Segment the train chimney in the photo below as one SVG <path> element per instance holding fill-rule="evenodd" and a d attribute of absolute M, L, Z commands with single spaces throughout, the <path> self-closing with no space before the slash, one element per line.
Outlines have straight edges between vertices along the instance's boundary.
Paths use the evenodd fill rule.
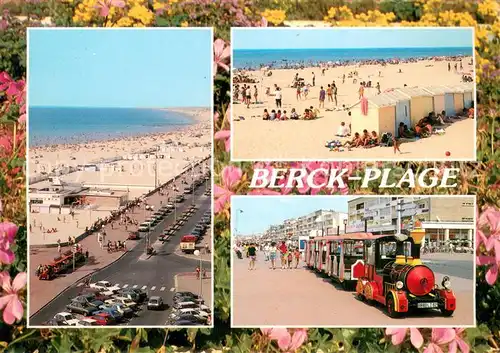
<path fill-rule="evenodd" d="M 417 221 L 416 223 L 415 221 L 415 228 L 410 232 L 410 236 L 413 240 L 412 244 L 411 255 L 413 258 L 412 265 L 421 265 L 422 263 L 420 259 L 420 254 L 422 243 L 425 237 L 425 230 L 421 227 L 421 222 Z"/>

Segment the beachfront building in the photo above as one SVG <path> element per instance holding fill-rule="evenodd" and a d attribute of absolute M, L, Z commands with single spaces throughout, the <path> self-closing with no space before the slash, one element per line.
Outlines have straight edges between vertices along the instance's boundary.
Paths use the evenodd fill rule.
<path fill-rule="evenodd" d="M 401 225 L 403 230 L 410 230 L 413 222 L 422 221 L 422 227 L 426 230 L 426 241 L 446 242 L 450 240 L 465 240 L 471 242 L 473 238 L 475 205 L 474 198 L 465 196 L 463 197 L 404 197 L 401 206 Z M 397 229 L 398 210 L 397 209 L 398 197 L 358 197 L 348 201 L 348 219 L 347 232 L 369 232 L 387 234 L 395 233 Z"/>
<path fill-rule="evenodd" d="M 430 93 L 432 96 L 433 103 L 433 107 L 432 111 L 433 111 L 437 114 L 443 111 L 447 112 L 453 112 L 454 108 L 453 99 L 453 95 L 449 88 L 445 86 L 441 85 L 442 86 L 436 86 L 424 87 L 423 89 Z"/>
<path fill-rule="evenodd" d="M 58 178 L 52 178 L 29 186 L 29 198 L 30 212 L 39 213 L 64 214 L 69 214 L 73 207 L 93 207 L 105 209 L 117 209 L 121 206 L 126 204 L 128 200 L 128 193 L 122 191 L 107 189 L 93 189 L 78 183 L 68 183 L 64 182 Z"/>
<path fill-rule="evenodd" d="M 357 132 L 361 134 L 365 128 L 369 132 L 374 131 L 380 135 L 388 131 L 394 135 L 397 130 L 395 130 L 395 120 L 397 100 L 392 93 L 385 93 L 368 98 L 364 98 L 357 103 L 350 107 L 351 115 L 351 130 L 353 134 Z"/>
<path fill-rule="evenodd" d="M 410 100 L 410 118 L 411 124 L 408 125 L 409 128 L 415 126 L 423 117 L 428 116 L 429 113 L 433 111 L 433 101 L 432 94 L 422 88 L 418 87 L 404 87 L 395 90 L 395 91 L 407 96 Z"/>

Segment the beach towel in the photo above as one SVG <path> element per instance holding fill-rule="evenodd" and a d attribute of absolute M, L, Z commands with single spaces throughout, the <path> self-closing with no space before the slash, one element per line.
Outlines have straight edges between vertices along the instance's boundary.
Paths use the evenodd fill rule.
<path fill-rule="evenodd" d="M 342 144 L 340 140 L 331 140 L 333 141 L 328 141 L 325 143 L 325 147 L 330 148 L 341 147 L 342 145 Z"/>
<path fill-rule="evenodd" d="M 361 111 L 364 116 L 368 115 L 368 102 L 367 98 L 363 97 L 360 102 L 361 107 Z"/>

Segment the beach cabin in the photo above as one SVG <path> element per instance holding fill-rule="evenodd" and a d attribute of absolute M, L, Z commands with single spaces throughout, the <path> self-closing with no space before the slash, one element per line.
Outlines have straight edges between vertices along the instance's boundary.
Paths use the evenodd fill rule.
<path fill-rule="evenodd" d="M 432 94 L 422 88 L 418 87 L 403 87 L 403 88 L 394 90 L 409 97 L 410 101 L 410 109 L 411 125 L 407 125 L 410 127 L 414 126 L 424 117 L 434 110 Z"/>
<path fill-rule="evenodd" d="M 453 110 L 452 114 L 450 114 L 447 109 L 446 112 L 447 116 L 452 115 L 456 115 L 457 113 L 461 113 L 464 107 L 464 98 L 465 88 L 461 85 L 463 84 L 458 84 L 456 85 L 447 85 L 448 89 L 449 87 L 449 91 L 453 96 Z"/>
<path fill-rule="evenodd" d="M 396 90 L 384 91 L 387 96 L 397 101 L 395 109 L 395 130 L 397 133 L 399 125 L 401 122 L 410 127 L 411 127 L 410 99 L 410 96 L 407 95 Z"/>
<path fill-rule="evenodd" d="M 463 88 L 464 92 L 464 107 L 467 108 L 471 108 L 474 104 L 474 84 L 472 83 L 463 83 L 459 85 Z"/>
<path fill-rule="evenodd" d="M 379 135 L 383 133 L 388 132 L 395 134 L 395 119 L 397 100 L 387 93 L 382 93 L 382 94 L 367 98 L 368 105 L 367 114 L 363 114 L 362 107 L 362 100 L 350 107 L 351 115 L 351 132 L 353 135 L 356 131 L 362 134 L 364 128 L 370 132 L 375 131 Z"/>
<path fill-rule="evenodd" d="M 451 111 L 454 105 L 453 102 L 453 96 L 448 87 L 440 85 L 442 86 L 436 86 L 424 87 L 424 89 L 432 95 L 433 101 L 433 110 L 437 115 L 443 111 L 447 111 L 446 100 L 447 93 L 450 99 L 451 97 L 451 102 L 448 98 L 448 109 Z"/>

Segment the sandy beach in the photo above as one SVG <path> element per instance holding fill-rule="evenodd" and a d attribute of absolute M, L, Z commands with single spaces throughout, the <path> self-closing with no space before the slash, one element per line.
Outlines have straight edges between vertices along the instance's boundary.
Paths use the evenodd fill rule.
<path fill-rule="evenodd" d="M 350 150 L 332 151 L 324 146 L 327 141 L 336 140 L 346 141 L 351 138 L 334 137 L 341 122 L 348 126 L 351 122 L 351 118 L 341 106 L 350 107 L 359 101 L 358 90 L 360 81 L 372 81 L 372 88 L 365 88 L 365 97 L 369 98 L 378 95 L 376 84 L 380 83 L 381 92 L 392 89 L 406 87 L 422 87 L 460 84 L 464 73 L 470 73 L 473 69 L 470 57 L 463 57 L 462 61 L 463 69 L 453 70 L 448 70 L 448 61 L 422 60 L 395 65 L 365 64 L 328 68 L 323 77 L 321 67 L 311 67 L 299 70 L 291 69 L 280 69 L 272 70 L 272 76 L 264 76 L 264 70 L 252 70 L 243 72 L 259 83 L 250 83 L 253 102 L 254 84 L 258 90 L 258 104 L 252 103 L 249 108 L 239 102 L 233 102 L 233 115 L 232 158 L 237 159 L 284 159 L 288 160 L 309 159 L 338 159 L 343 160 L 366 159 L 394 160 L 429 159 L 475 159 L 475 119 L 466 119 L 457 121 L 446 127 L 444 135 L 433 135 L 427 138 L 401 144 L 401 154 L 394 154 L 393 147 L 376 147 L 369 149 L 357 148 Z M 318 109 L 320 86 L 326 87 L 334 81 L 338 88 L 337 103 L 325 101 L 325 108 L 320 109 L 319 118 L 314 120 L 263 121 L 262 116 L 264 109 L 276 109 L 274 95 L 265 95 L 268 86 L 272 94 L 276 83 L 282 90 L 282 111 L 286 109 L 288 118 L 293 107 L 300 114 L 312 106 Z M 296 73 L 308 83 L 312 82 L 313 72 L 315 76 L 315 87 L 310 87 L 308 97 L 297 100 L 296 89 L 291 87 L 293 79 Z M 355 83 L 348 75 L 354 71 L 358 72 Z"/>
<path fill-rule="evenodd" d="M 30 192 L 42 189 L 51 183 L 45 179 L 60 173 L 59 179 L 64 183 L 70 185 L 81 185 L 96 190 L 112 190 L 115 195 L 122 194 L 129 200 L 137 198 L 185 171 L 194 162 L 211 156 L 211 111 L 207 109 L 191 109 L 181 110 L 179 107 L 176 111 L 191 115 L 194 123 L 184 128 L 168 132 L 112 139 L 108 141 L 90 141 L 86 143 L 43 146 L 29 148 L 29 162 Z M 117 209 L 111 205 L 92 206 L 77 209 L 73 217 L 55 213 L 30 212 L 31 244 L 44 244 L 46 236 L 44 229 L 56 228 L 61 237 L 70 234 L 79 234 L 99 219 L 104 219 Z M 140 151 L 155 150 L 165 158 L 142 158 Z M 82 169 L 82 165 L 98 165 L 98 171 Z M 104 160 L 116 159 L 110 163 Z"/>

